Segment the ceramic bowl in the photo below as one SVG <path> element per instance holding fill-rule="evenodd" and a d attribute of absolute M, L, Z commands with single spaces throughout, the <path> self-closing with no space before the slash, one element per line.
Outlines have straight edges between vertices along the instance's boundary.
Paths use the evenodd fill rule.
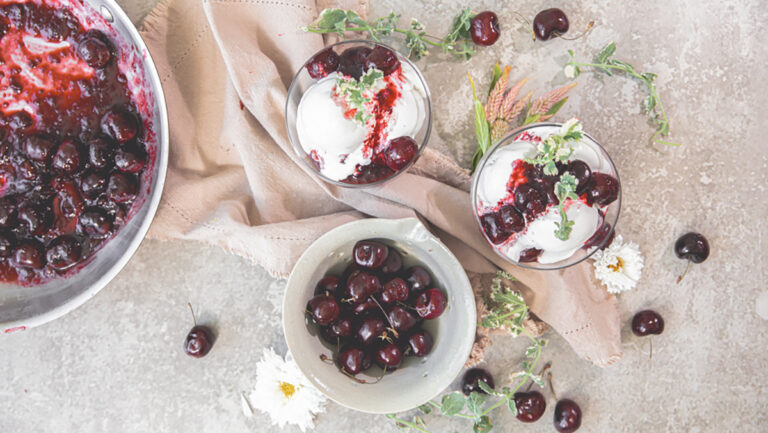
<path fill-rule="evenodd" d="M 328 232 L 312 244 L 300 258 L 289 277 L 283 303 L 283 327 L 289 350 L 301 370 L 317 389 L 338 403 L 356 410 L 372 413 L 394 413 L 412 409 L 433 398 L 450 385 L 461 371 L 474 343 L 476 327 L 476 313 L 473 291 L 461 264 L 445 245 L 414 217 L 400 220 L 366 219 L 348 223 Z M 327 273 L 340 274 L 352 260 L 352 250 L 356 242 L 365 239 L 380 239 L 403 254 L 404 266 L 423 265 L 432 273 L 438 286 L 446 295 L 448 305 L 443 314 L 435 319 L 424 322 L 424 327 L 435 339 L 433 350 L 423 358 L 407 357 L 400 368 L 387 374 L 377 383 L 361 384 L 340 372 L 337 366 L 321 360 L 320 354 L 331 355 L 332 351 L 310 332 L 315 327 L 305 315 L 306 302 L 313 296 L 316 283 Z M 379 377 L 381 370 L 376 366 L 356 376 L 370 382 Z"/>

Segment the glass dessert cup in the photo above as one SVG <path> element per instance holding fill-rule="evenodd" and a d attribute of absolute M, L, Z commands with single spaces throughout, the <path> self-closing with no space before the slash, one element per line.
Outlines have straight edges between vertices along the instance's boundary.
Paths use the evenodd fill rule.
<path fill-rule="evenodd" d="M 574 146 L 574 152 L 566 164 L 558 164 L 558 174 L 554 176 L 543 175 L 540 167 L 534 167 L 520 160 L 534 157 L 539 142 L 560 131 L 562 124 L 552 123 L 539 123 L 524 126 L 514 131 L 492 146 L 480 162 L 473 177 L 471 197 L 475 219 L 482 234 L 497 254 L 505 260 L 522 267 L 543 270 L 555 270 L 572 266 L 583 261 L 612 241 L 621 206 L 621 186 L 616 168 L 607 152 L 595 139 L 586 133 Z M 553 186 L 564 173 L 576 173 L 577 160 L 586 163 L 589 174 L 576 189 L 577 199 L 565 199 L 564 208 L 570 220 L 574 222 L 572 231 L 567 240 L 557 239 L 556 232 L 562 220 Z M 531 213 L 517 192 L 523 188 L 538 191 L 544 206 L 543 210 Z M 519 216 L 517 231 L 502 229 L 501 236 L 493 232 L 493 222 L 505 220 L 499 227 L 508 227 L 511 213 Z M 599 192 L 605 191 L 605 181 L 608 181 L 612 193 L 607 200 L 601 202 Z M 502 206 L 508 214 L 502 218 Z"/>
<path fill-rule="evenodd" d="M 431 129 L 431 106 L 429 90 L 425 80 L 415 65 L 391 47 L 373 41 L 353 40 L 340 42 L 326 47 L 311 57 L 299 70 L 289 88 L 285 111 L 286 129 L 293 148 L 300 160 L 323 181 L 343 187 L 362 188 L 381 184 L 408 170 L 421 154 L 426 146 Z M 382 70 L 383 78 L 370 87 L 368 100 L 358 109 L 348 103 L 351 99 L 344 99 L 345 93 L 336 92 L 342 79 L 351 80 L 352 84 L 360 83 L 373 70 Z M 407 151 L 396 152 L 392 143 L 406 137 Z M 385 54 L 377 58 L 370 54 Z M 351 78 L 350 71 L 359 77 Z M 351 56 L 354 51 L 360 55 Z"/>

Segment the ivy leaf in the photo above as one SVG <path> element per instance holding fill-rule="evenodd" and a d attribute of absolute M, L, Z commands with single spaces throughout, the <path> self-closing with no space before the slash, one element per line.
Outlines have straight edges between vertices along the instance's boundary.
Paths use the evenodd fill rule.
<path fill-rule="evenodd" d="M 467 409 L 473 414 L 479 417 L 483 411 L 483 406 L 486 400 L 486 395 L 475 391 L 472 391 L 467 401 Z"/>
<path fill-rule="evenodd" d="M 452 416 L 460 412 L 464 408 L 466 401 L 464 395 L 458 392 L 453 392 L 446 395 L 442 398 L 441 405 L 441 411 L 444 415 L 448 416 Z"/>
<path fill-rule="evenodd" d="M 493 424 L 488 416 L 482 416 L 473 426 L 473 433 L 487 433 L 491 431 L 493 427 Z"/>

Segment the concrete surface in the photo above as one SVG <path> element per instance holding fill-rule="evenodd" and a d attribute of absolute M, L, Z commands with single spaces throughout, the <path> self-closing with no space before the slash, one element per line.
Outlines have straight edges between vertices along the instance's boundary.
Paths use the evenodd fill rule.
<path fill-rule="evenodd" d="M 510 1 L 472 1 L 473 8 L 498 10 L 504 28 L 501 41 L 464 65 L 438 56 L 422 63 L 434 97 L 436 126 L 449 154 L 466 163 L 474 150 L 466 70 L 487 81 L 487 70 L 498 59 L 515 67 L 514 77 L 532 77 L 531 90 L 563 82 L 559 70 L 569 47 L 586 60 L 611 39 L 618 43 L 618 56 L 642 69 L 659 73 L 659 89 L 672 123 L 673 139 L 686 144 L 680 148 L 653 146 L 646 141 L 653 131 L 638 108 L 644 93 L 635 82 L 620 78 L 599 80 L 589 74 L 583 75 L 559 119 L 579 113 L 587 130 L 607 147 L 621 172 L 625 197 L 619 229 L 626 238 L 639 242 L 647 261 L 640 287 L 619 297 L 624 325 L 624 359 L 612 368 L 598 369 L 576 357 L 559 336 L 551 334 L 543 359 L 552 361 L 559 395 L 577 400 L 584 413 L 581 432 L 647 431 L 755 432 L 768 430 L 768 339 L 765 234 L 768 146 L 765 142 L 768 46 L 765 26 L 768 16 L 760 0 L 699 0 L 628 2 L 577 2 L 527 0 L 513 3 L 516 10 L 530 17 L 544 7 L 563 6 L 570 18 L 574 35 L 592 18 L 598 25 L 586 39 L 532 44 L 516 22 Z M 215 248 L 190 243 L 146 241 L 124 271 L 94 299 L 55 323 L 0 338 L 0 432 L 277 432 L 262 413 L 248 420 L 241 414 L 239 392 L 254 383 L 254 366 L 264 346 L 285 353 L 278 310 L 284 282 L 271 279 L 263 270 Z M 383 417 L 360 414 L 331 403 L 317 421 L 317 432 L 396 432 L 396 428 Z M 417 16 L 438 34 L 465 1 L 373 2 L 374 16 L 393 10 Z M 694 267 L 680 286 L 674 280 L 685 266 L 671 252 L 675 238 L 689 229 L 708 235 L 713 253 L 705 263 Z M 185 302 L 192 301 L 202 321 L 215 324 L 219 338 L 210 356 L 196 361 L 182 354 L 182 341 L 192 322 Z M 666 319 L 666 332 L 654 340 L 654 362 L 648 362 L 648 341 L 631 335 L 627 323 L 636 310 L 647 307 L 657 309 Z M 497 337 L 486 362 L 500 383 L 508 372 L 517 369 L 525 341 Z M 551 432 L 553 399 L 547 391 L 548 410 L 540 422 L 523 426 L 502 409 L 494 416 L 498 431 Z M 469 423 L 430 416 L 427 422 L 433 432 L 471 431 Z M 123 0 L 126 10 L 138 23 L 156 0 Z"/>

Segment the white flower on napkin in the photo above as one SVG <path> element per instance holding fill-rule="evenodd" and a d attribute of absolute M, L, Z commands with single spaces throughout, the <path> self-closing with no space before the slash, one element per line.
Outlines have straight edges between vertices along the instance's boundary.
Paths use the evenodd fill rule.
<path fill-rule="evenodd" d="M 605 250 L 595 252 L 593 256 L 594 261 L 595 275 L 606 287 L 608 292 L 614 294 L 633 289 L 637 284 L 641 276 L 644 260 L 637 244 L 633 242 L 624 243 L 622 238 L 619 234 L 615 239 Z"/>
<path fill-rule="evenodd" d="M 315 415 L 324 411 L 326 400 L 325 396 L 312 386 L 299 369 L 295 362 L 288 356 L 284 359 L 276 354 L 272 348 L 264 350 L 262 360 L 256 364 L 256 383 L 248 398 L 248 402 L 253 409 L 265 412 L 269 415 L 274 425 L 278 425 L 282 428 L 288 423 L 297 425 L 303 431 L 314 428 L 313 420 Z"/>

